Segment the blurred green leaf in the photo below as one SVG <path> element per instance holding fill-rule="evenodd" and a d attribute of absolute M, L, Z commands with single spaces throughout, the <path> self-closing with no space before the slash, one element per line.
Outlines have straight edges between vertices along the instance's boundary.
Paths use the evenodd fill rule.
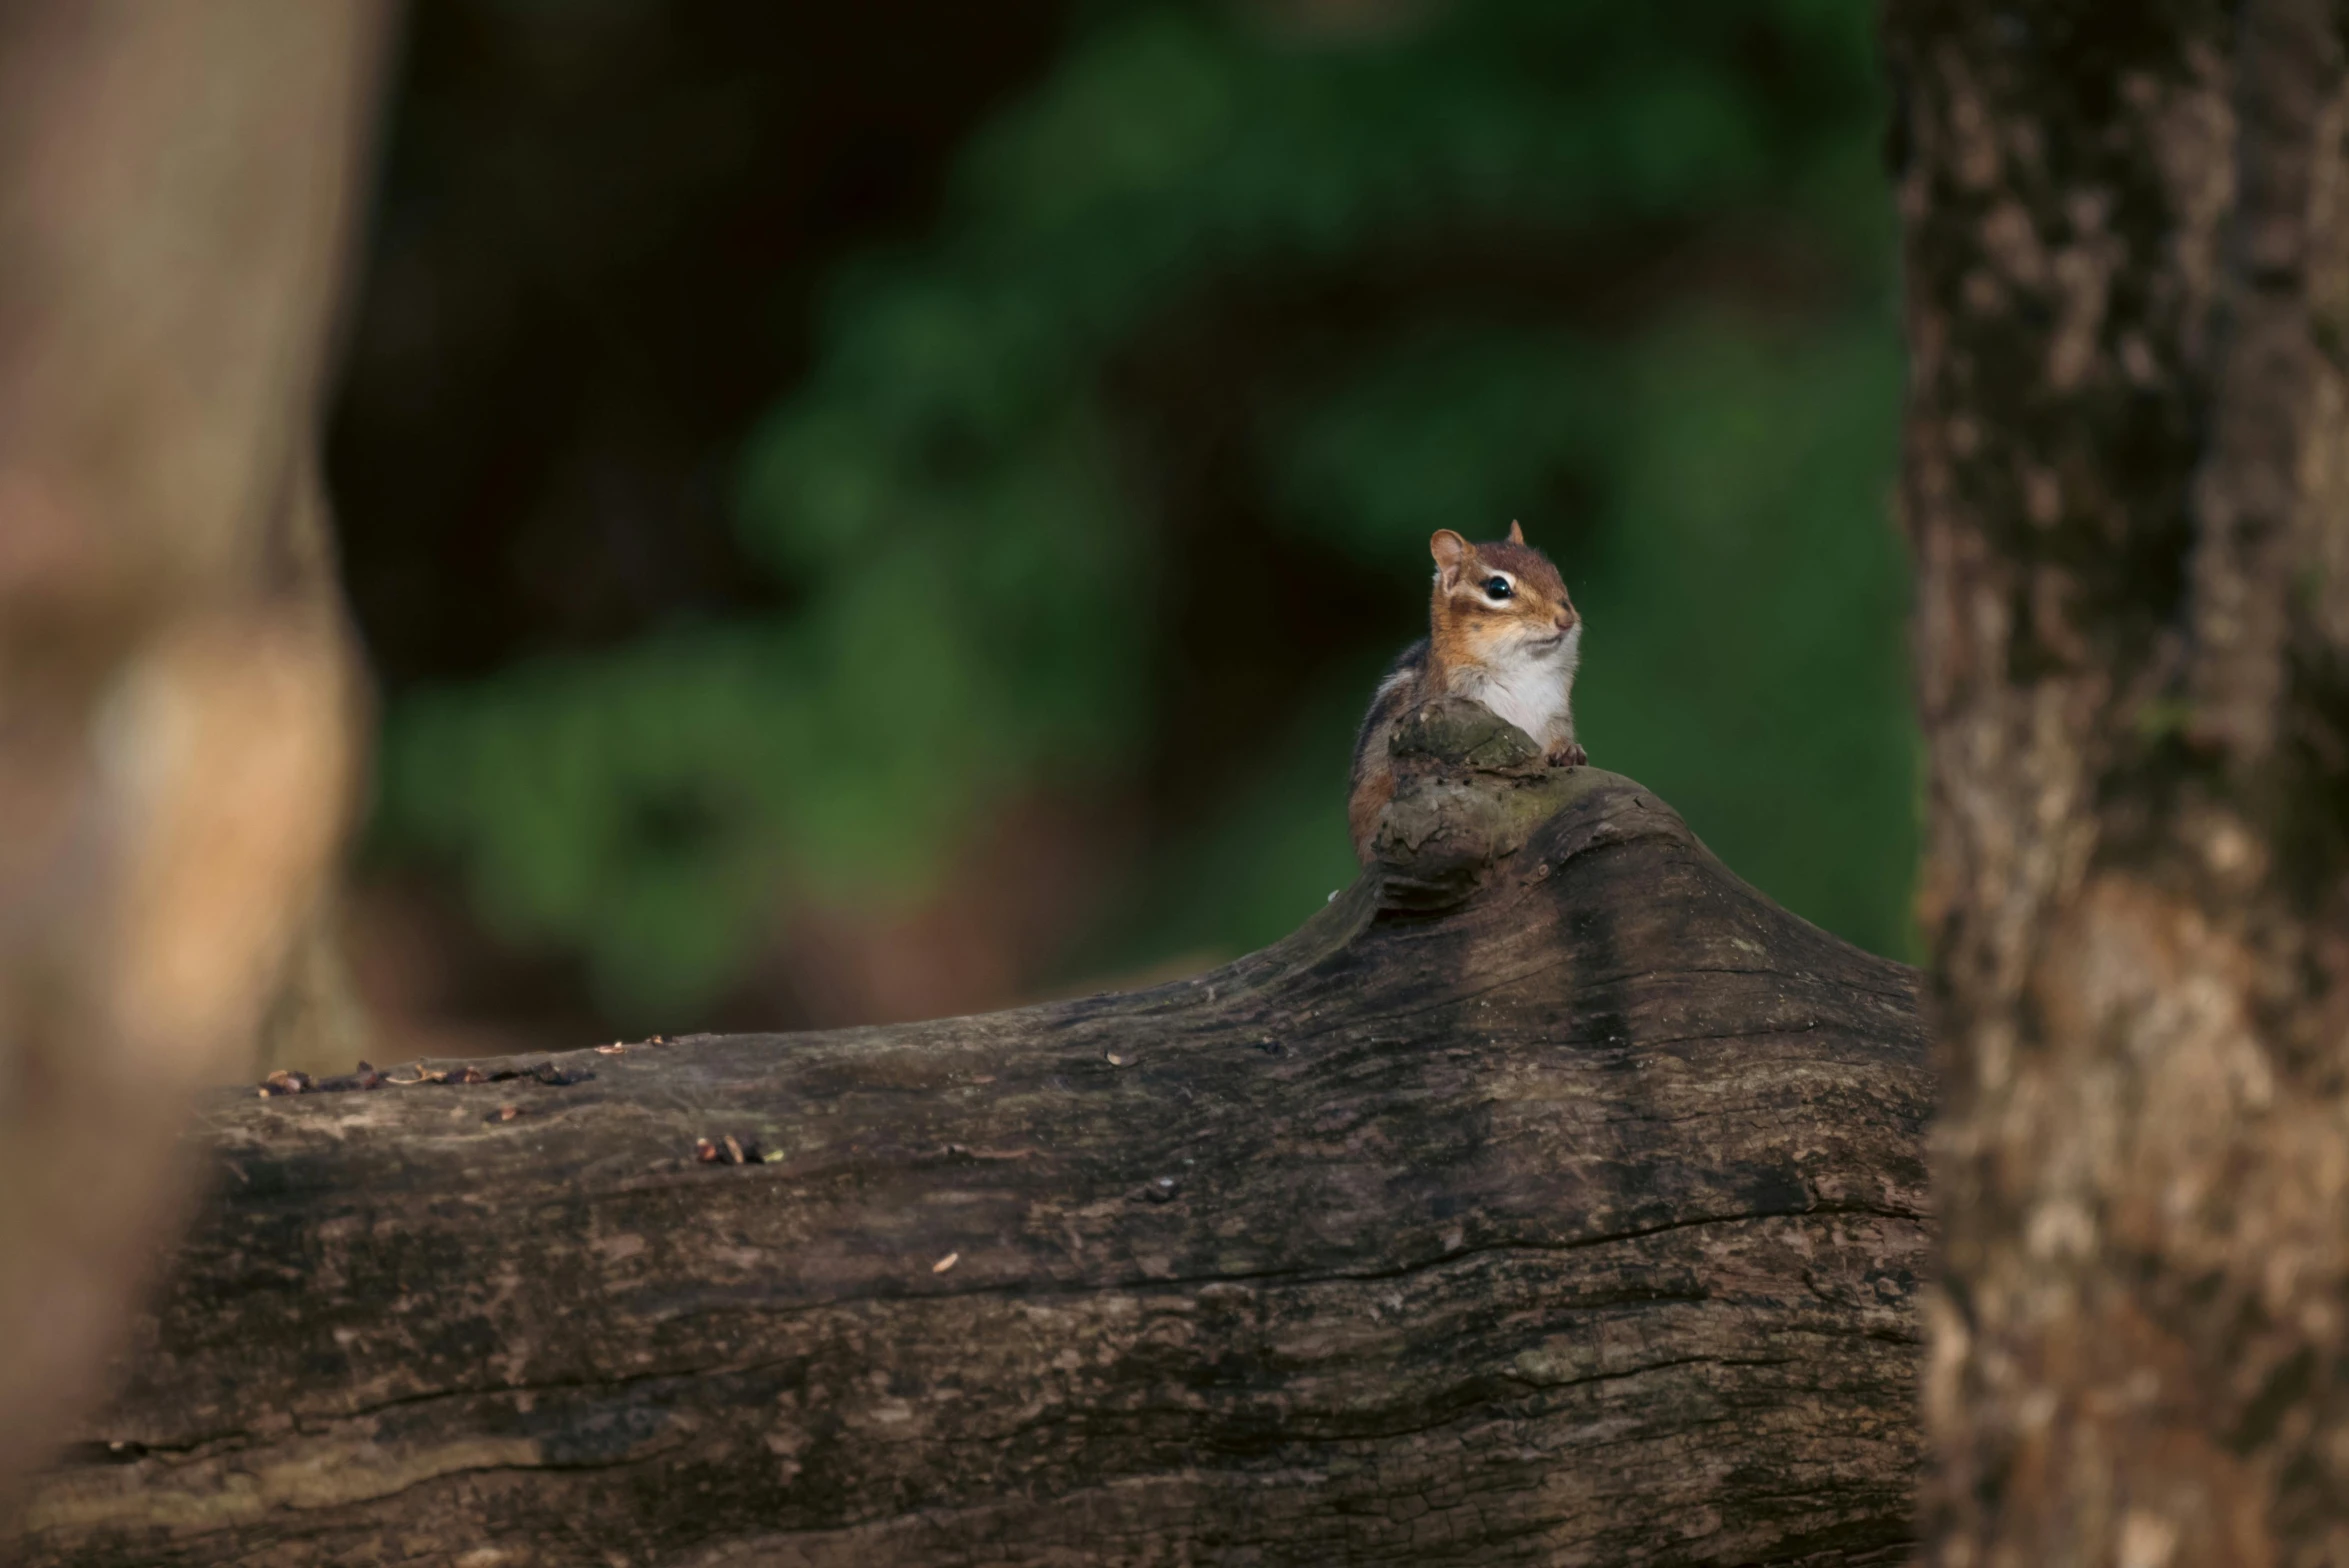
<path fill-rule="evenodd" d="M 1704 0 L 1647 8 L 1578 0 L 1462 0 L 1390 39 L 1317 48 L 1249 28 L 1236 12 L 1174 5 L 1097 5 L 1053 73 L 970 142 L 931 241 L 845 267 L 823 307 L 820 355 L 746 450 L 739 495 L 744 541 L 797 595 L 774 625 L 679 629 L 594 656 L 544 662 L 404 702 L 387 727 L 381 838 L 398 852 L 454 856 L 500 929 L 582 951 L 613 1006 L 666 1024 L 724 990 L 789 898 L 849 902 L 916 893 L 986 816 L 1040 780 L 1128 782 L 1157 755 L 1174 627 L 1163 592 L 1180 532 L 1137 414 L 1116 393 L 1126 355 L 1219 290 L 1364 275 L 1389 255 L 1571 254 L 1674 232 L 1711 235 L 1715 252 L 1802 256 L 1816 283 L 1801 299 L 1665 277 L 1619 319 L 1581 319 L 1523 291 L 1401 291 L 1328 342 L 1267 336 L 1239 378 L 1215 388 L 1244 434 L 1218 478 L 1280 536 L 1396 583 L 1395 614 L 1316 665 L 1352 673 L 1326 686 L 1279 669 L 1291 716 L 1211 798 L 1186 802 L 1132 894 L 1117 958 L 1206 944 L 1234 951 L 1279 934 L 1347 875 L 1342 798 L 1351 727 L 1384 651 L 1414 636 L 1430 528 L 1496 535 L 1515 517 L 1558 555 L 1590 624 L 1579 713 L 1594 759 L 1657 787 L 1733 865 L 1799 912 L 1880 950 L 1902 951 L 1914 836 L 1913 744 L 1902 661 L 1903 563 L 1887 514 L 1898 387 L 1869 7 L 1854 0 Z"/>

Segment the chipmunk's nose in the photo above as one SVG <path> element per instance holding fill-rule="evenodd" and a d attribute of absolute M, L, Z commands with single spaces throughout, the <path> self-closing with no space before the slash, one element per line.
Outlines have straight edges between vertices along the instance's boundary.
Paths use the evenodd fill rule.
<path fill-rule="evenodd" d="M 1579 614 L 1569 605 L 1560 611 L 1555 619 L 1555 626 L 1561 634 L 1572 631 L 1579 623 Z"/>

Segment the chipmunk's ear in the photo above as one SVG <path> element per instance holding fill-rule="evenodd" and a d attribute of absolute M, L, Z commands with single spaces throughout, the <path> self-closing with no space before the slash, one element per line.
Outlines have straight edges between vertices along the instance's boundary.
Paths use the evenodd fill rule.
<path fill-rule="evenodd" d="M 1430 540 L 1430 553 L 1437 564 L 1439 579 L 1447 591 L 1457 585 L 1469 553 L 1468 543 L 1460 534 L 1448 529 L 1435 531 Z"/>
<path fill-rule="evenodd" d="M 1513 519 L 1508 536 L 1509 542 L 1522 545 L 1526 542 L 1519 522 Z"/>

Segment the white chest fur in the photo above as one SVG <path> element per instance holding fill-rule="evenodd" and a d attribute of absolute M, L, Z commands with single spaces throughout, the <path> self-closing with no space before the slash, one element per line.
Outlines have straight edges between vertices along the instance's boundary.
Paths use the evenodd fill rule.
<path fill-rule="evenodd" d="M 1576 625 L 1560 642 L 1545 648 L 1515 650 L 1487 663 L 1457 668 L 1449 685 L 1454 693 L 1478 701 L 1547 748 L 1574 740 L 1570 692 L 1578 661 L 1581 627 Z"/>

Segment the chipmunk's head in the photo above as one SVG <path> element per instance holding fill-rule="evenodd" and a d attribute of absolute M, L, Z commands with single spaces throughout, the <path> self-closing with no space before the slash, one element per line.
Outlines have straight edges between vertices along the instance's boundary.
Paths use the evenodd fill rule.
<path fill-rule="evenodd" d="M 1539 551 L 1525 543 L 1521 528 L 1513 522 L 1507 540 L 1474 544 L 1451 530 L 1439 530 L 1429 540 L 1436 566 L 1432 603 L 1431 631 L 1436 654 L 1446 666 L 1468 663 L 1496 667 L 1530 664 L 1555 665 L 1569 678 L 1578 659 L 1581 623 L 1558 569 Z"/>

